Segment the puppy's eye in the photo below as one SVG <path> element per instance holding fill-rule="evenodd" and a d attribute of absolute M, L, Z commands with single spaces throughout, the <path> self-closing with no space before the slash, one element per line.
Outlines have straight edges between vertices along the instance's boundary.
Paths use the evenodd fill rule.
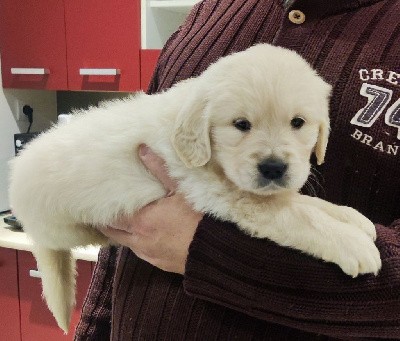
<path fill-rule="evenodd" d="M 290 123 L 291 123 L 291 126 L 295 129 L 299 129 L 304 125 L 305 121 L 303 118 L 299 117 L 296 117 L 292 119 Z"/>
<path fill-rule="evenodd" d="M 241 118 L 233 121 L 233 124 L 238 130 L 243 131 L 249 131 L 251 128 L 251 123 L 247 119 Z"/>

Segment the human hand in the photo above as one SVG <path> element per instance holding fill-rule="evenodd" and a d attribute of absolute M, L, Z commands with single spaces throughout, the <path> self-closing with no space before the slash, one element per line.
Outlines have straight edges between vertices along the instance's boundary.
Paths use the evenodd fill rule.
<path fill-rule="evenodd" d="M 155 154 L 146 146 L 142 145 L 139 149 L 139 155 L 143 163 L 148 169 L 164 186 L 168 194 L 167 196 L 149 204 L 134 214 L 121 217 L 110 226 L 103 230 L 104 234 L 112 240 L 131 249 L 138 257 L 165 271 L 183 274 L 190 244 L 199 222 L 204 215 L 193 210 L 181 194 L 175 193 L 176 183 L 169 177 L 163 160 Z"/>

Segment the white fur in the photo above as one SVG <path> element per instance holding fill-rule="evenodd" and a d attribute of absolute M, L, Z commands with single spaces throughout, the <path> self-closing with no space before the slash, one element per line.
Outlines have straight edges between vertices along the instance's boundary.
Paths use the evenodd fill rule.
<path fill-rule="evenodd" d="M 45 298 L 59 325 L 64 331 L 68 330 L 70 313 L 75 303 L 74 263 L 70 258 L 70 249 L 77 246 L 108 243 L 106 239 L 95 227 L 112 224 L 119 215 L 134 212 L 148 203 L 165 195 L 164 187 L 144 169 L 137 155 L 137 149 L 140 143 L 147 144 L 166 161 L 171 175 L 179 181 L 179 188 L 196 210 L 210 213 L 219 218 L 235 222 L 249 235 L 270 239 L 282 245 L 291 247 L 340 266 L 345 273 L 355 276 L 361 273 L 377 273 L 381 265 L 379 253 L 374 244 L 375 230 L 372 223 L 353 209 L 333 205 L 322 200 L 297 194 L 308 177 L 310 155 L 315 150 L 319 163 L 323 162 L 329 129 L 328 108 L 330 88 L 299 55 L 286 49 L 265 45 L 257 45 L 245 51 L 223 58 L 208 68 L 201 76 L 182 82 L 165 92 L 150 96 L 142 94 L 77 113 L 69 124 L 54 127 L 37 138 L 12 163 L 10 198 L 13 209 L 35 244 L 35 254 L 42 277 Z M 289 167 L 284 184 L 270 183 L 262 187 L 257 169 L 258 162 L 272 157 L 285 161 Z M 246 117 L 252 124 L 252 129 L 246 133 L 233 127 L 233 120 Z M 290 124 L 291 118 L 302 116 L 306 122 L 302 129 L 294 130 Z"/>

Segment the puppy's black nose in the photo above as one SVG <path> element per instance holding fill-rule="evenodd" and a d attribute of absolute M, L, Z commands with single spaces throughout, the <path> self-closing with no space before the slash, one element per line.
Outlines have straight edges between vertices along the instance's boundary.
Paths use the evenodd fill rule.
<path fill-rule="evenodd" d="M 258 169 L 262 175 L 265 179 L 274 180 L 282 178 L 287 169 L 287 164 L 283 163 L 282 161 L 271 159 L 267 159 L 258 164 Z"/>

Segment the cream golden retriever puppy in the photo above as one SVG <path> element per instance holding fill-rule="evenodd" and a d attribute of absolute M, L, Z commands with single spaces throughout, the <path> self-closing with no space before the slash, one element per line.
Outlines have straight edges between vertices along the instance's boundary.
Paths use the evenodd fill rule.
<path fill-rule="evenodd" d="M 310 156 L 314 151 L 319 163 L 323 162 L 329 131 L 328 107 L 330 88 L 297 53 L 269 45 L 258 45 L 219 60 L 198 77 L 179 83 L 168 91 L 150 96 L 142 94 L 127 99 L 107 103 L 100 107 L 76 113 L 69 124 L 54 127 L 37 138 L 12 162 L 10 193 L 11 205 L 34 244 L 34 252 L 42 278 L 44 296 L 59 325 L 64 331 L 68 330 L 71 311 L 75 303 L 75 276 L 71 248 L 91 244 L 104 244 L 109 241 L 94 227 L 110 225 L 122 214 L 129 214 L 165 195 L 165 190 L 146 170 L 137 156 L 138 144 L 145 143 L 165 160 L 171 176 L 178 180 L 180 190 L 196 210 L 210 213 L 219 218 L 236 222 L 244 232 L 259 238 L 268 238 L 283 246 L 294 248 L 326 261 L 336 263 L 347 274 L 377 273 L 381 267 L 380 255 L 374 243 L 375 227 L 369 220 L 351 208 L 336 206 L 320 199 L 298 194 L 310 172 Z"/>

